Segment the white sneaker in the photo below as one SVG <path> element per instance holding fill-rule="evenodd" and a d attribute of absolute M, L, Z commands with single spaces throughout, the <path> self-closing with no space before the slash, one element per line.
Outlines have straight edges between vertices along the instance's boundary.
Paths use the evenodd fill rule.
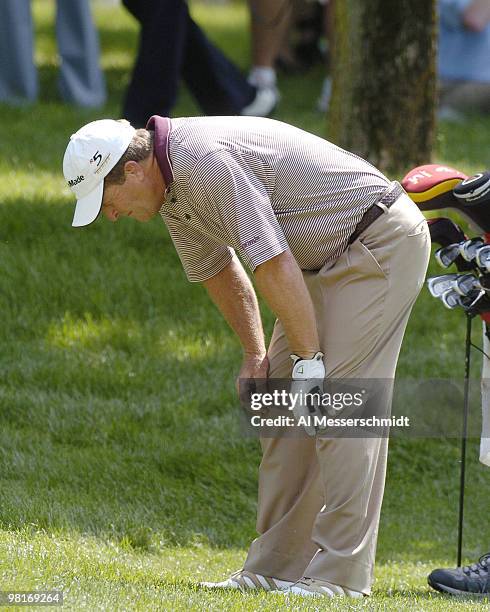
<path fill-rule="evenodd" d="M 199 586 L 211 589 L 217 589 L 238 590 L 242 591 L 251 590 L 281 591 L 295 584 L 291 581 L 287 581 L 257 574 L 243 570 L 239 570 L 226 580 L 222 582 L 200 582 Z"/>
<path fill-rule="evenodd" d="M 284 595 L 297 595 L 305 597 L 333 597 L 337 596 L 355 598 L 363 598 L 364 594 L 360 592 L 325 581 L 311 578 L 303 578 L 299 581 L 298 581 L 288 588 L 282 591 Z"/>
<path fill-rule="evenodd" d="M 256 96 L 252 102 L 241 110 L 240 115 L 245 116 L 267 117 L 273 112 L 280 99 L 280 95 L 276 87 L 268 87 L 264 88 L 256 88 Z"/>
<path fill-rule="evenodd" d="M 250 84 L 259 89 L 264 88 L 276 87 L 277 82 L 276 73 L 274 68 L 266 66 L 253 66 L 250 71 L 248 75 L 247 80 Z"/>

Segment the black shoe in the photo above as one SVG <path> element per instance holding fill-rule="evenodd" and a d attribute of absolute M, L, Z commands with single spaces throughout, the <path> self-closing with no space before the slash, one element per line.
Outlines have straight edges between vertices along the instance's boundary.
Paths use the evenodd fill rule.
<path fill-rule="evenodd" d="M 477 563 L 460 568 L 452 569 L 435 569 L 428 577 L 428 582 L 430 586 L 438 591 L 458 596 L 465 595 L 469 595 L 490 596 L 490 552 L 481 557 Z"/>

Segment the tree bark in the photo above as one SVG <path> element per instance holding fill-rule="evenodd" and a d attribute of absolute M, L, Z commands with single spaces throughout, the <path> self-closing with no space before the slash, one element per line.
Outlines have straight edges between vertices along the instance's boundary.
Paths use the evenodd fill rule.
<path fill-rule="evenodd" d="M 403 173 L 415 166 L 430 161 L 435 126 L 436 70 L 436 13 L 435 0 L 335 0 L 334 8 L 334 31 L 332 73 L 333 89 L 328 115 L 328 137 L 337 144 L 363 157 L 384 171 L 392 173 Z"/>

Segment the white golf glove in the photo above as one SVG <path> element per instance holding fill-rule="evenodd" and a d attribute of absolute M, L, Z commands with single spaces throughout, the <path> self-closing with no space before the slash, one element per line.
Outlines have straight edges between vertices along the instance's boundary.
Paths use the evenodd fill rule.
<path fill-rule="evenodd" d="M 319 428 L 315 426 L 314 419 L 315 416 L 322 417 L 322 412 L 320 411 L 321 401 L 318 400 L 323 392 L 323 380 L 325 377 L 325 368 L 323 362 L 323 352 L 317 352 L 312 359 L 304 359 L 292 353 L 291 358 L 294 362 L 292 374 L 291 392 L 295 397 L 293 408 L 293 414 L 297 420 L 301 417 L 305 417 L 304 428 L 309 436 L 315 436 Z M 313 394 L 306 399 L 305 394 Z"/>

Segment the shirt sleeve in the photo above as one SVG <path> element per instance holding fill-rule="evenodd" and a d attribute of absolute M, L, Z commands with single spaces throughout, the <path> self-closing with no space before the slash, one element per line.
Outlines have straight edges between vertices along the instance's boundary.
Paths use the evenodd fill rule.
<path fill-rule="evenodd" d="M 209 154 L 198 162 L 190 177 L 189 184 L 190 196 L 197 205 L 208 211 L 214 223 L 219 225 L 220 232 L 225 235 L 227 243 L 235 249 L 245 264 L 253 271 L 257 266 L 287 250 L 289 246 L 279 223 L 273 210 L 268 190 L 266 177 L 267 173 L 262 161 L 255 156 L 227 150 L 219 150 Z"/>
<path fill-rule="evenodd" d="M 189 282 L 202 282 L 221 272 L 232 260 L 234 253 L 233 249 L 221 243 L 209 236 L 193 228 L 174 217 L 164 215 L 165 222 Z"/>

